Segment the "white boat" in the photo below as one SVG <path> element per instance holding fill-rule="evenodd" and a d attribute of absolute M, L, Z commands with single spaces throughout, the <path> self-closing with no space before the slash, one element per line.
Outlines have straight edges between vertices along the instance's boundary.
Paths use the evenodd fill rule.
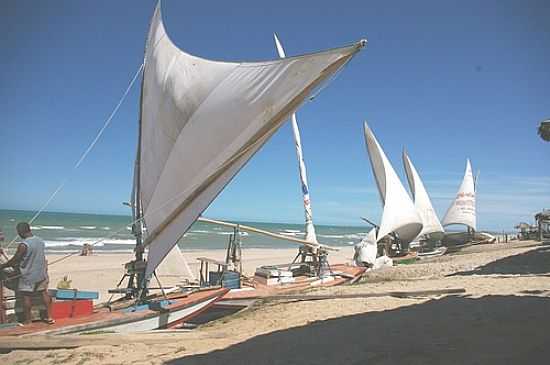
<path fill-rule="evenodd" d="M 406 246 L 417 237 L 422 230 L 423 226 L 422 220 L 418 213 L 410 197 L 407 193 L 396 173 L 367 123 L 365 121 L 364 128 L 365 139 L 373 173 L 377 186 L 383 207 L 383 211 L 380 223 L 377 228 L 376 239 L 377 243 L 389 235 L 400 247 L 400 251 L 406 251 Z"/>

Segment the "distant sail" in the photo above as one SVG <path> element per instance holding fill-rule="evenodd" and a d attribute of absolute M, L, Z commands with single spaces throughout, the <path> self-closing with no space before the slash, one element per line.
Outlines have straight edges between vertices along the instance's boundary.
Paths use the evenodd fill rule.
<path fill-rule="evenodd" d="M 405 171 L 416 209 L 422 220 L 423 226 L 422 230 L 418 237 L 428 235 L 437 236 L 441 236 L 444 230 L 434 209 L 428 194 L 420 177 L 406 151 L 403 151 L 403 160 Z"/>
<path fill-rule="evenodd" d="M 465 174 L 461 185 L 455 199 L 449 208 L 442 222 L 443 226 L 454 224 L 463 224 L 471 228 L 475 231 L 476 229 L 476 213 L 475 190 L 475 185 L 470 160 L 467 159 Z"/>
<path fill-rule="evenodd" d="M 365 121 L 364 128 L 365 138 L 372 169 L 383 206 L 383 212 L 376 240 L 377 242 L 388 234 L 394 232 L 403 243 L 408 243 L 418 236 L 422 229 L 422 221 L 420 217 L 417 213 L 414 205 L 382 149 L 368 125 Z"/>
<path fill-rule="evenodd" d="M 302 191 L 305 217 L 305 240 L 314 243 L 318 243 L 315 230 L 313 222 L 311 203 L 307 178 L 307 173 L 301 145 L 301 137 L 296 118 L 296 114 L 294 112 L 291 117 L 291 122 L 294 138 L 298 162 L 299 173 Z M 286 57 L 285 52 L 276 34 L 274 34 L 274 38 L 279 57 L 284 58 Z"/>
<path fill-rule="evenodd" d="M 166 33 L 158 4 L 152 19 L 146 46 L 143 75 L 138 166 L 139 200 L 146 228 L 144 245 L 148 248 L 146 277 L 150 277 L 159 264 L 191 225 L 246 163 L 305 100 L 318 87 L 351 59 L 367 42 L 362 41 L 350 46 L 281 60 L 242 63 L 211 61 L 187 54 L 176 47 Z"/>

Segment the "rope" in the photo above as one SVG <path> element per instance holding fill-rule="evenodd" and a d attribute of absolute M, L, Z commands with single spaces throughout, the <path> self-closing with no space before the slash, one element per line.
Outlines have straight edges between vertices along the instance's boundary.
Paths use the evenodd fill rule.
<path fill-rule="evenodd" d="M 32 224 L 47 207 L 56 196 L 63 188 L 69 179 L 70 175 L 80 166 L 97 143 L 99 139 L 110 124 L 129 92 L 145 65 L 142 63 L 130 82 L 128 86 L 117 104 L 93 140 L 67 175 L 67 176 L 59 185 L 42 206 L 34 215 L 28 223 Z M 8 248 L 16 241 L 17 237 L 16 235 L 5 248 Z"/>

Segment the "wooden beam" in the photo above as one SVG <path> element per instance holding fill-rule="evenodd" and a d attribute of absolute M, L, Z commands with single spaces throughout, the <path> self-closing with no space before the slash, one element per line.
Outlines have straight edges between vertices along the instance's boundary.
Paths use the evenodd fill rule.
<path fill-rule="evenodd" d="M 391 296 L 392 297 L 405 298 L 421 296 L 430 296 L 458 294 L 462 294 L 467 291 L 463 288 L 458 288 L 454 289 L 433 290 L 415 291 L 409 291 L 405 292 L 399 291 L 372 293 L 339 294 L 313 295 L 276 295 L 263 297 L 260 299 L 269 300 L 281 300 L 304 301 L 326 300 L 339 299 L 352 299 L 371 298 Z"/>
<path fill-rule="evenodd" d="M 329 251 L 339 251 L 338 248 L 323 244 L 319 244 L 314 243 L 301 239 L 293 237 L 278 234 L 268 231 L 260 229 L 245 225 L 226 222 L 207 218 L 203 217 L 199 217 L 197 221 L 229 227 L 234 228 L 238 228 L 242 230 L 260 234 L 268 236 L 276 239 L 283 240 L 304 245 L 315 248 L 320 248 Z"/>

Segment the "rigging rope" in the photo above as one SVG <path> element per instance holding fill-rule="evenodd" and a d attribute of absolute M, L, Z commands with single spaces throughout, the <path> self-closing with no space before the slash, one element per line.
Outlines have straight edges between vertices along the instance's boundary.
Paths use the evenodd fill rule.
<path fill-rule="evenodd" d="M 82 163 L 97 143 L 103 133 L 109 125 L 125 99 L 139 75 L 143 69 L 145 63 L 142 63 L 130 82 L 128 86 L 117 104 L 95 137 L 81 156 L 74 166 L 69 172 L 63 181 L 59 185 L 35 214 L 28 223 L 32 224 L 38 217 L 48 206 L 55 197 L 62 189 L 64 187 L 70 176 Z M 16 241 L 17 237 L 16 235 L 5 248 L 8 248 Z"/>

